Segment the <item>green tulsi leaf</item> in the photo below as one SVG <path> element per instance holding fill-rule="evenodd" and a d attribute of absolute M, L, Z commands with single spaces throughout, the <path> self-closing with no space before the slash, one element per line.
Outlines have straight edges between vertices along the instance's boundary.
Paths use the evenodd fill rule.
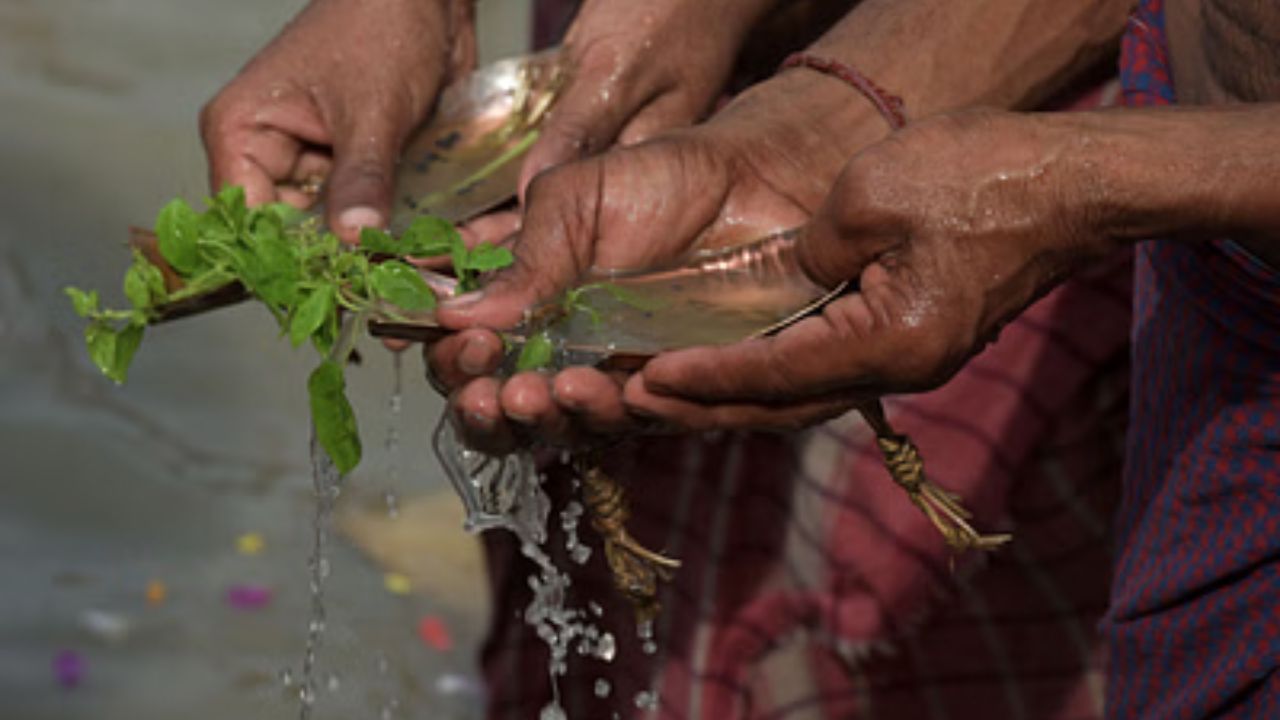
<path fill-rule="evenodd" d="M 201 257 L 197 241 L 200 230 L 201 217 L 185 200 L 175 199 L 166 205 L 159 213 L 156 220 L 156 230 L 158 245 L 161 254 L 165 259 L 179 274 L 188 275 L 198 270 L 201 264 Z"/>
<path fill-rule="evenodd" d="M 85 339 L 90 358 L 103 374 L 119 383 L 118 374 L 116 370 L 116 341 L 117 335 L 114 329 L 104 321 L 93 321 L 85 329 Z"/>
<path fill-rule="evenodd" d="M 126 381 L 128 370 L 144 336 L 145 325 L 140 322 L 134 322 L 117 331 L 115 340 L 113 373 L 108 376 L 117 382 L 122 384 Z"/>
<path fill-rule="evenodd" d="M 106 321 L 97 320 L 90 323 L 85 329 L 85 337 L 91 359 L 104 375 L 119 384 L 124 383 L 133 357 L 141 342 L 145 327 L 139 323 L 130 323 L 118 329 Z"/>
<path fill-rule="evenodd" d="M 431 310 L 437 305 L 434 293 L 413 267 L 403 262 L 393 260 L 374 265 L 369 272 L 369 281 L 374 292 L 380 297 L 394 305 L 408 311 Z"/>
<path fill-rule="evenodd" d="M 332 360 L 325 360 L 311 374 L 308 381 L 308 388 L 311 413 L 317 439 L 341 473 L 348 473 L 359 463 L 362 451 L 354 413 L 345 394 L 345 380 L 342 367 Z"/>
<path fill-rule="evenodd" d="M 481 242 L 469 251 L 465 264 L 468 269 L 482 272 L 495 270 L 507 267 L 513 263 L 514 259 L 510 249 L 503 247 Z"/>
<path fill-rule="evenodd" d="M 280 202 L 275 202 L 262 205 L 255 209 L 262 214 L 268 214 L 276 218 L 285 226 L 297 225 L 305 221 L 308 216 L 306 212 L 286 203 Z"/>
<path fill-rule="evenodd" d="M 124 275 L 123 286 L 132 309 L 101 309 L 98 294 L 68 287 L 65 291 L 77 313 L 88 321 L 84 336 L 93 363 L 109 378 L 122 383 L 143 336 L 147 322 L 159 316 L 157 308 L 164 303 L 196 297 L 236 281 L 267 307 L 295 347 L 308 339 L 326 357 L 335 352 L 340 337 L 339 310 L 376 315 L 392 306 L 409 312 L 435 308 L 437 297 L 414 268 L 398 259 L 374 264 L 371 256 L 452 256 L 462 290 L 475 289 L 480 274 L 510 264 L 511 253 L 487 244 L 468 251 L 451 222 L 429 216 L 417 217 L 399 239 L 382 230 L 364 229 L 359 247 L 349 247 L 321 227 L 319 219 L 280 202 L 248 209 L 243 188 L 226 187 L 208 200 L 202 213 L 180 198 L 162 208 L 155 222 L 159 248 L 166 262 L 183 280 L 182 288 L 168 292 L 163 273 L 138 253 Z M 359 461 L 359 441 L 340 370 L 345 358 L 334 357 L 314 373 L 308 384 L 321 443 L 345 472 Z M 351 352 L 344 343 L 340 356 Z"/>
<path fill-rule="evenodd" d="M 527 340 L 521 349 L 516 365 L 518 371 L 526 371 L 547 368 L 551 363 L 553 355 L 553 343 L 548 332 L 544 331 L 534 335 Z"/>
<path fill-rule="evenodd" d="M 87 292 L 78 288 L 72 287 L 65 287 L 64 291 L 70 299 L 77 315 L 87 318 L 96 313 L 98 309 L 99 297 L 97 291 L 91 291 Z"/>
<path fill-rule="evenodd" d="M 365 227 L 360 230 L 360 247 L 372 254 L 400 255 L 396 241 L 386 232 L 380 229 L 369 227 Z"/>
<path fill-rule="evenodd" d="M 239 186 L 228 186 L 223 187 L 215 197 L 210 200 L 210 209 L 220 215 L 230 229 L 238 231 L 245 226 L 249 213 L 246 203 L 244 188 Z"/>
<path fill-rule="evenodd" d="M 469 292 L 476 289 L 475 273 L 470 268 L 468 264 L 469 251 L 460 235 L 451 238 L 450 250 L 451 260 L 455 276 L 457 280 L 457 288 L 459 292 Z"/>
<path fill-rule="evenodd" d="M 135 250 L 134 255 L 134 263 L 127 269 L 124 279 L 124 291 L 127 298 L 135 309 L 144 310 L 164 300 L 167 295 L 162 272 L 153 265 L 139 252 Z"/>
<path fill-rule="evenodd" d="M 335 313 L 336 293 L 333 286 L 322 286 L 312 292 L 301 302 L 293 313 L 290 320 L 289 331 L 290 340 L 295 347 L 300 345 L 322 327 L 329 318 Z"/>
<path fill-rule="evenodd" d="M 401 255 L 417 257 L 431 257 L 451 253 L 456 241 L 461 244 L 461 239 L 453 224 L 441 218 L 430 216 L 418 216 L 411 224 L 399 240 Z"/>

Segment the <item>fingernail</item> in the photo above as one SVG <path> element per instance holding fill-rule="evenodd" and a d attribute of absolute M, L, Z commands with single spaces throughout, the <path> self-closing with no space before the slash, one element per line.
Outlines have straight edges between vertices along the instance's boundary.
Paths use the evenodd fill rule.
<path fill-rule="evenodd" d="M 356 206 L 344 210 L 339 217 L 339 224 L 349 228 L 357 230 L 368 227 L 381 229 L 385 225 L 381 213 L 368 206 Z"/>
<path fill-rule="evenodd" d="M 486 367 L 483 356 L 483 350 L 477 341 L 468 339 L 459 351 L 457 360 L 459 369 L 469 375 L 477 376 L 485 373 Z"/>
<path fill-rule="evenodd" d="M 447 298 L 441 301 L 441 306 L 451 308 L 460 308 L 474 304 L 484 298 L 484 292 L 478 290 Z"/>
<path fill-rule="evenodd" d="M 553 384 L 551 394 L 553 401 L 564 409 L 572 412 L 582 409 L 582 401 L 576 394 L 574 387 L 566 382 L 562 388 L 559 383 Z"/>

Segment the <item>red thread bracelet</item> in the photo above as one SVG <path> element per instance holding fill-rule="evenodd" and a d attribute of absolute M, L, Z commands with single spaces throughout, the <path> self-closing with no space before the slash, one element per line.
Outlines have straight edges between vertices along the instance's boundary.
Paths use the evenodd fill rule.
<path fill-rule="evenodd" d="M 796 52 L 787 57 L 780 66 L 780 70 L 797 67 L 805 67 L 838 78 L 856 89 L 870 101 L 893 129 L 899 129 L 906 125 L 903 99 L 888 92 L 850 65 L 804 52 Z"/>

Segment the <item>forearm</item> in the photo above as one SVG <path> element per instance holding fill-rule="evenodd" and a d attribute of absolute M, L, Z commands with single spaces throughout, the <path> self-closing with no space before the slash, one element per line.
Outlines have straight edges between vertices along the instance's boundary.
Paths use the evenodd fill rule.
<path fill-rule="evenodd" d="M 1030 109 L 1046 99 L 1075 73 L 1090 66 L 1116 45 L 1132 4 L 1131 0 L 968 0 L 959 3 L 934 0 L 865 0 L 811 48 L 812 52 L 851 63 L 882 86 L 901 96 L 913 118 L 979 104 L 1005 109 Z"/>
<path fill-rule="evenodd" d="M 1101 58 L 1121 35 L 1131 0 L 1089 0 L 1083 3 L 1054 0 L 864 0 L 809 48 L 809 52 L 852 65 L 888 91 L 902 98 L 910 120 L 977 104 L 1016 110 L 1033 107 L 1057 90 L 1076 73 Z M 819 202 L 847 159 L 891 130 L 866 98 L 840 80 L 803 67 L 782 72 L 742 94 L 721 113 L 725 120 L 758 116 L 776 117 L 794 129 L 796 173 L 808 173 L 810 190 L 800 201 L 809 207 Z"/>
<path fill-rule="evenodd" d="M 1066 133 L 1076 136 L 1079 152 L 1069 160 L 1069 170 L 1104 233 L 1121 241 L 1159 237 L 1201 238 L 1226 236 L 1250 242 L 1251 247 L 1266 247 L 1270 259 L 1280 254 L 1280 139 L 1280 103 L 1200 108 L 1112 111 L 1059 117 Z"/>

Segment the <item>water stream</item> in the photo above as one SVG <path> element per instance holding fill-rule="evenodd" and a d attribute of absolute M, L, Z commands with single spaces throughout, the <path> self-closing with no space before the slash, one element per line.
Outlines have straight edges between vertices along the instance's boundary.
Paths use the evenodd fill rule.
<path fill-rule="evenodd" d="M 339 494 L 342 477 L 318 441 L 313 426 L 311 436 L 310 453 L 313 475 L 313 488 L 315 507 L 312 529 L 312 550 L 308 562 L 309 575 L 310 611 L 306 635 L 306 642 L 298 685 L 298 695 L 301 720 L 310 720 L 317 695 L 317 657 L 326 627 L 326 615 L 324 585 L 330 573 L 330 563 L 327 552 L 333 506 Z"/>

